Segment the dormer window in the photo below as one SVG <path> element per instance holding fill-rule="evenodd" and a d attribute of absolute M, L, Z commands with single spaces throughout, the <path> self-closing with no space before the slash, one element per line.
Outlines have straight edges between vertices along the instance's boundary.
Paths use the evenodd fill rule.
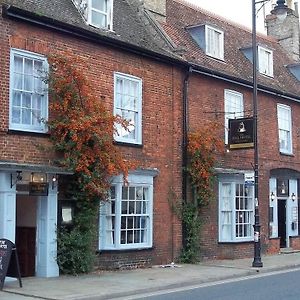
<path fill-rule="evenodd" d="M 100 28 L 112 30 L 112 24 L 113 0 L 73 0 L 75 4 L 75 5 L 82 15 L 88 24 L 95 27 Z"/>
<path fill-rule="evenodd" d="M 260 46 L 258 46 L 258 70 L 261 74 L 273 77 L 273 53 L 272 51 L 267 49 Z"/>
<path fill-rule="evenodd" d="M 208 25 L 194 25 L 196 26 L 191 26 L 187 27 L 187 30 L 198 45 L 205 53 L 205 54 L 209 56 L 217 59 L 224 60 L 224 32 L 212 26 Z"/>
<path fill-rule="evenodd" d="M 205 40 L 206 48 L 205 46 L 206 53 L 207 55 L 220 59 L 224 60 L 224 33 L 221 31 L 213 27 L 206 25 L 205 28 Z"/>

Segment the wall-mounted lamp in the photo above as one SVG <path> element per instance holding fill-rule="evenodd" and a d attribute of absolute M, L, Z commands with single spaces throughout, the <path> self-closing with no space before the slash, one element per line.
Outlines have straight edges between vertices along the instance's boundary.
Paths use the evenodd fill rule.
<path fill-rule="evenodd" d="M 274 192 L 271 192 L 270 198 L 271 196 L 271 201 L 274 201 L 275 197 L 275 196 Z"/>
<path fill-rule="evenodd" d="M 45 173 L 36 173 L 32 172 L 31 175 L 31 182 L 42 183 L 46 183 L 47 181 L 47 174 Z"/>
<path fill-rule="evenodd" d="M 292 201 L 295 201 L 296 200 L 296 196 L 295 193 L 292 193 L 291 197 Z"/>
<path fill-rule="evenodd" d="M 15 184 L 16 186 L 17 182 L 22 180 L 22 171 L 16 171 L 16 175 L 14 183 L 13 180 L 13 175 L 11 172 L 11 189 Z"/>
<path fill-rule="evenodd" d="M 57 184 L 58 180 L 58 174 L 57 176 L 56 174 L 52 176 L 52 189 L 54 189 Z"/>

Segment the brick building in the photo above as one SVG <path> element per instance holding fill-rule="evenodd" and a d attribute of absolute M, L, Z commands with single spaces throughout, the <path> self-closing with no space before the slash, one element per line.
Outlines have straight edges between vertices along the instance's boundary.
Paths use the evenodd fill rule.
<path fill-rule="evenodd" d="M 0 37 L 0 87 L 1 114 L 0 171 L 0 236 L 16 242 L 20 257 L 23 275 L 55 276 L 59 274 L 56 259 L 56 227 L 58 222 L 68 222 L 72 214 L 72 203 L 61 196 L 59 186 L 61 175 L 72 176 L 69 172 L 56 167 L 53 162 L 55 155 L 41 150 L 40 145 L 49 145 L 49 137 L 45 126 L 39 119 L 49 117 L 47 91 L 34 71 L 48 68 L 47 57 L 52 54 L 80 57 L 85 64 L 77 66 L 93 84 L 99 95 L 99 100 L 104 101 L 110 111 L 135 120 L 132 134 L 121 134 L 114 140 L 126 157 L 138 162 L 138 168 L 129 174 L 129 186 L 124 186 L 121 175 L 112 179 L 111 201 L 103 206 L 99 214 L 99 234 L 97 246 L 97 268 L 126 268 L 167 263 L 177 258 L 182 244 L 181 224 L 169 203 L 171 193 L 180 199 L 186 183 L 182 178 L 182 145 L 188 131 L 198 130 L 204 122 L 215 121 L 219 123 L 219 133 L 224 139 L 224 145 L 228 145 L 228 119 L 252 116 L 252 59 L 251 34 L 249 30 L 180 0 L 153 1 L 121 0 L 92 1 L 70 0 L 53 0 L 49 2 L 39 0 L 1 0 Z M 281 45 L 274 37 L 258 35 L 258 96 L 259 206 L 261 218 L 262 253 L 276 253 L 283 247 L 299 248 L 299 208 L 298 201 L 300 172 L 298 127 L 299 119 L 299 64 L 296 38 Z M 245 186 L 244 176 L 253 172 L 253 149 L 228 151 L 220 158 L 216 167 L 217 178 L 215 199 L 203 213 L 204 222 L 201 234 L 201 255 L 205 258 L 232 258 L 252 256 L 254 207 L 253 186 Z M 49 189 L 44 195 L 35 195 L 30 187 L 37 183 Z M 268 18 L 270 30 L 277 27 L 276 8 Z M 286 23 L 291 18 L 299 18 L 292 9 L 287 9 Z M 129 90 L 129 96 L 137 101 L 125 102 L 125 89 Z M 124 211 L 122 204 L 129 204 Z"/>
<path fill-rule="evenodd" d="M 288 16 L 283 20 L 277 17 L 278 10 L 275 8 L 268 17 L 269 34 L 281 32 L 280 40 L 282 45 L 273 37 L 257 34 L 258 79 L 258 144 L 259 166 L 259 203 L 262 253 L 278 253 L 281 247 L 299 249 L 299 207 L 298 203 L 300 166 L 298 129 L 299 125 L 299 44 L 299 17 L 291 8 L 284 6 Z M 253 67 L 252 42 L 251 31 L 220 17 L 180 0 L 167 0 L 166 19 L 161 25 L 168 36 L 181 51 L 183 58 L 188 61 L 191 67 L 186 75 L 186 116 L 187 124 L 186 131 L 193 131 L 201 127 L 204 122 L 215 121 L 219 123 L 219 133 L 224 139 L 224 143 L 228 148 L 228 119 L 232 119 L 252 116 Z M 219 160 L 216 169 L 217 179 L 215 199 L 203 213 L 203 223 L 200 250 L 202 258 L 236 258 L 253 256 L 253 240 L 254 206 L 253 186 L 245 185 L 245 174 L 253 173 L 253 149 L 227 151 Z M 285 42 L 284 37 L 290 39 Z"/>
<path fill-rule="evenodd" d="M 72 215 L 72 206 L 68 199 L 60 199 L 59 186 L 61 175 L 71 176 L 70 172 L 56 167 L 53 161 L 55 155 L 41 149 L 41 145 L 50 145 L 46 125 L 40 119 L 51 117 L 48 107 L 48 92 L 39 77 L 38 70 L 48 70 L 48 55 L 54 54 L 80 57 L 84 64 L 78 66 L 98 92 L 99 101 L 104 101 L 111 112 L 120 114 L 129 120 L 134 119 L 134 128 L 130 134 L 121 134 L 115 138 L 115 142 L 127 158 L 137 162 L 138 168 L 129 174 L 128 186 L 124 186 L 121 175 L 112 179 L 111 201 L 102 207 L 99 217 L 99 236 L 96 250 L 98 254 L 97 267 L 121 268 L 170 263 L 178 255 L 181 245 L 181 224 L 167 202 L 170 191 L 180 196 L 181 192 L 182 78 L 181 69 L 175 66 L 179 61 L 175 54 L 170 52 L 167 44 L 137 2 L 111 0 L 98 2 L 73 0 L 34 1 L 30 0 L 2 0 L 1 4 L 0 31 L 0 59 L 1 63 L 0 78 L 1 123 L 0 162 L 0 237 L 9 239 L 16 243 L 21 263 L 22 276 L 39 276 L 46 277 L 57 276 L 59 272 L 56 260 L 56 226 L 58 221 L 69 222 Z M 37 195 L 31 188 L 36 183 L 46 188 Z M 123 204 L 130 204 L 124 211 Z"/>

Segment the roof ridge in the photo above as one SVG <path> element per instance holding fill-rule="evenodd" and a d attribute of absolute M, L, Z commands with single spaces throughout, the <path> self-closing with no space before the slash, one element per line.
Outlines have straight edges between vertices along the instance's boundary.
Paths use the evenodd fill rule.
<path fill-rule="evenodd" d="M 252 31 L 253 30 L 245 25 L 232 21 L 225 17 L 210 11 L 196 4 L 192 3 L 187 0 L 170 0 L 168 1 L 173 1 L 181 4 L 195 10 L 205 14 L 209 16 L 219 20 L 220 21 L 225 22 L 229 25 L 233 26 L 251 33 Z M 263 39 L 273 42 L 277 42 L 278 41 L 276 38 L 260 32 L 257 32 L 256 35 Z"/>

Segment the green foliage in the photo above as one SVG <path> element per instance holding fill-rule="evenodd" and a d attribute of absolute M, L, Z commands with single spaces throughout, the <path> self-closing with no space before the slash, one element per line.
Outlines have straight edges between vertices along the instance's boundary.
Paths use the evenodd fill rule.
<path fill-rule="evenodd" d="M 182 220 L 185 237 L 185 242 L 180 257 L 180 261 L 186 263 L 196 263 L 199 259 L 199 242 L 200 236 L 199 234 L 201 225 L 201 221 L 198 215 L 198 207 L 192 203 L 185 203 L 182 207 Z"/>

